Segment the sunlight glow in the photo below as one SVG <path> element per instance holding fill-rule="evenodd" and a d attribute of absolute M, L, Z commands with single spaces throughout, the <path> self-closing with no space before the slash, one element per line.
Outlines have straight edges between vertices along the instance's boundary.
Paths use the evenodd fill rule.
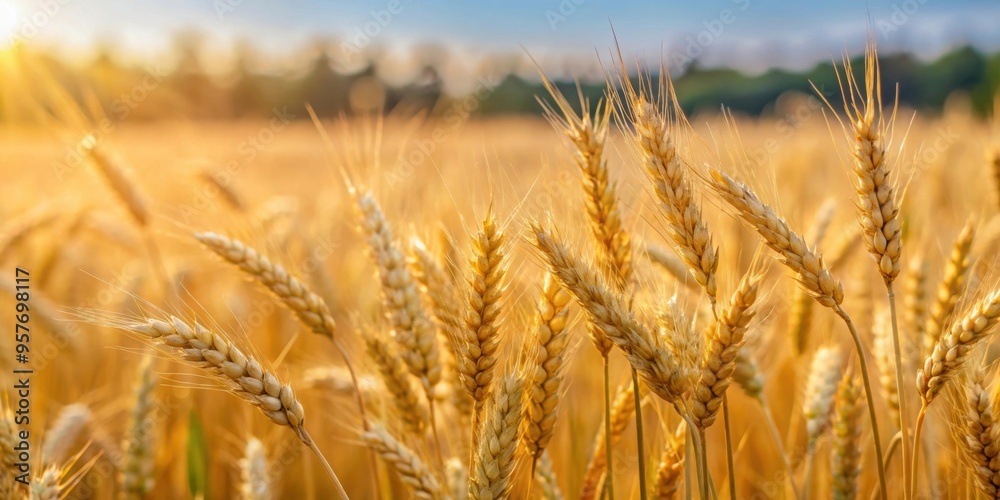
<path fill-rule="evenodd" d="M 19 21 L 23 20 L 21 13 L 16 5 L 0 0 L 0 50 L 4 50 L 9 48 L 15 43 Z"/>

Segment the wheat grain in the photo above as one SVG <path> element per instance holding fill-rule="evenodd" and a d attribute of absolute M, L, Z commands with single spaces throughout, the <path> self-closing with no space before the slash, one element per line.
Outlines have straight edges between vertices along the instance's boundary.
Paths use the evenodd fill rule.
<path fill-rule="evenodd" d="M 95 138 L 88 136 L 81 143 L 82 148 L 86 151 L 87 155 L 135 220 L 139 226 L 143 227 L 147 225 L 150 217 L 147 198 L 139 189 L 137 183 L 131 178 L 131 174 L 118 160 L 114 159 L 100 148 Z"/>

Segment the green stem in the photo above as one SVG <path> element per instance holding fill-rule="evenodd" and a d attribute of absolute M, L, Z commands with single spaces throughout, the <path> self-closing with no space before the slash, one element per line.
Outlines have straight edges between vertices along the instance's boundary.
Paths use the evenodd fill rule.
<path fill-rule="evenodd" d="M 640 480 L 639 484 L 640 490 L 640 500 L 647 500 L 647 487 L 646 483 L 647 479 L 645 467 L 644 438 L 642 420 L 641 398 L 639 382 L 637 371 L 633 368 L 631 372 L 634 392 L 637 445 L 638 465 Z"/>
<path fill-rule="evenodd" d="M 834 310 L 844 321 L 847 326 L 854 341 L 860 367 L 866 395 L 876 457 L 881 457 L 883 456 L 873 395 L 871 388 L 870 380 L 864 348 L 860 336 L 848 314 L 839 305 L 835 305 Z M 885 471 L 881 460 L 876 460 L 876 464 L 878 475 L 881 498 L 884 500 L 888 500 Z"/>

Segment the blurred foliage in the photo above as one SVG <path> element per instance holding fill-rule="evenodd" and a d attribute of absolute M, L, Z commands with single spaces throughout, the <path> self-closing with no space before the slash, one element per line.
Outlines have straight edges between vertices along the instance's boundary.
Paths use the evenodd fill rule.
<path fill-rule="evenodd" d="M 257 71 L 256 55 L 246 46 L 237 47 L 234 67 L 224 75 L 207 71 L 198 57 L 200 38 L 191 36 L 179 38 L 174 47 L 178 62 L 167 67 L 157 63 L 144 67 L 119 64 L 107 49 L 85 66 L 71 66 L 51 56 L 33 54 L 33 71 L 26 81 L 52 78 L 83 102 L 96 102 L 111 120 L 179 118 L 190 119 L 224 119 L 261 118 L 285 112 L 306 119 L 305 104 L 309 103 L 320 117 L 328 117 L 374 110 L 412 112 L 426 110 L 443 115 L 458 108 L 480 115 L 540 113 L 537 97 L 547 95 L 538 79 L 526 79 L 512 73 L 493 81 L 492 88 L 477 87 L 478 97 L 447 96 L 437 66 L 444 64 L 444 56 L 423 60 L 417 64 L 421 68 L 410 82 L 391 84 L 380 78 L 376 63 L 370 59 L 351 71 L 341 70 L 322 45 L 318 45 L 297 71 L 282 73 Z M 985 55 L 970 47 L 962 47 L 926 63 L 904 53 L 881 57 L 885 100 L 890 102 L 896 94 L 893 85 L 897 84 L 900 103 L 929 113 L 940 109 L 949 96 L 957 90 L 967 95 L 976 113 L 987 115 L 1000 83 L 1000 54 Z M 683 109 L 690 114 L 702 111 L 717 111 L 723 105 L 736 112 L 755 115 L 771 112 L 778 97 L 788 91 L 814 93 L 812 83 L 836 104 L 839 85 L 831 62 L 819 64 L 802 73 L 776 69 L 751 76 L 731 69 L 701 68 L 695 62 L 674 80 Z M 24 99 L 12 78 L 0 78 L 0 121 L 31 120 L 30 99 Z M 583 96 L 595 102 L 604 95 L 603 82 L 589 82 L 578 85 Z M 577 93 L 576 82 L 558 82 L 558 86 L 571 96 Z M 857 72 L 863 68 L 860 58 L 852 63 Z"/>

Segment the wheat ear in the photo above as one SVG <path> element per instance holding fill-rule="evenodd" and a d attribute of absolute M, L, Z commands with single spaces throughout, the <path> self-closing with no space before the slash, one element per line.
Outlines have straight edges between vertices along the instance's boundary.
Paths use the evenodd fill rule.
<path fill-rule="evenodd" d="M 637 320 L 621 298 L 611 291 L 596 273 L 573 256 L 565 245 L 535 223 L 531 229 L 535 245 L 549 265 L 551 271 L 574 297 L 586 313 L 590 322 L 596 327 L 602 330 L 605 336 L 624 352 L 632 367 L 638 371 L 640 377 L 656 395 L 669 402 L 677 401 L 689 388 L 689 374 L 674 356 L 665 338 L 661 335 L 657 335 Z"/>
<path fill-rule="evenodd" d="M 126 207 L 133 218 L 140 227 L 144 227 L 148 224 L 150 216 L 148 206 L 148 199 L 139 189 L 136 183 L 131 177 L 131 173 L 122 165 L 101 149 L 93 137 L 89 136 L 80 143 L 91 161 L 121 201 Z"/>
<path fill-rule="evenodd" d="M 879 378 L 883 398 L 889 410 L 893 422 L 898 424 L 900 416 L 899 395 L 895 381 L 895 358 L 893 357 L 891 332 L 889 328 L 887 315 L 877 315 L 873 330 L 874 335 L 873 348 L 874 359 L 879 372 Z"/>
<path fill-rule="evenodd" d="M 683 431 L 667 436 L 662 456 L 656 472 L 654 492 L 653 497 L 659 500 L 671 500 L 677 497 L 682 485 L 681 479 L 683 474 L 685 458 L 684 456 L 685 442 Z"/>
<path fill-rule="evenodd" d="M 557 416 L 558 405 L 561 394 L 564 368 L 566 360 L 566 351 L 569 341 L 567 324 L 568 318 L 568 307 L 571 297 L 551 275 L 546 272 L 536 308 L 536 325 L 532 345 L 536 354 L 529 366 L 530 374 L 528 393 L 529 397 L 526 403 L 524 440 L 533 461 L 539 460 L 553 434 Z"/>
<path fill-rule="evenodd" d="M 975 235 L 975 228 L 970 220 L 963 228 L 954 243 L 948 260 L 946 264 L 944 277 L 938 287 L 935 299 L 930 308 L 930 313 L 926 325 L 926 332 L 923 338 L 924 355 L 930 355 L 934 346 L 938 341 L 945 329 L 965 286 L 970 264 L 970 254 Z"/>
<path fill-rule="evenodd" d="M 861 398 L 861 388 L 853 375 L 849 372 L 844 375 L 838 386 L 835 398 L 835 408 L 832 425 L 832 443 L 831 458 L 833 499 L 846 500 L 856 498 L 858 488 L 857 479 L 860 472 L 861 452 L 860 454 L 861 424 L 864 410 Z"/>
<path fill-rule="evenodd" d="M 274 263 L 264 255 L 240 241 L 212 232 L 195 234 L 196 239 L 223 259 L 239 268 L 263 285 L 282 301 L 299 319 L 315 333 L 333 338 L 336 327 L 327 305 L 322 298 L 309 290 L 305 284 L 279 264 Z"/>
<path fill-rule="evenodd" d="M 418 285 L 407 267 L 402 249 L 394 237 L 392 230 L 378 203 L 371 193 L 355 191 L 352 187 L 352 194 L 356 199 L 360 228 L 369 245 L 371 257 L 375 263 L 382 288 L 384 306 L 396 339 L 402 348 L 403 357 L 412 374 L 420 379 L 429 401 L 433 399 L 434 387 L 440 382 L 442 367 L 440 360 L 437 338 L 433 326 L 427 317 L 420 300 Z"/>
<path fill-rule="evenodd" d="M 908 267 L 907 278 L 905 282 L 904 297 L 904 320 L 907 327 L 912 334 L 911 338 L 916 340 L 919 353 L 923 348 L 923 343 L 927 337 L 928 305 L 928 290 L 927 277 L 928 267 L 927 262 L 921 254 L 912 259 Z"/>
<path fill-rule="evenodd" d="M 757 312 L 753 309 L 762 275 L 751 270 L 742 280 L 726 308 L 708 332 L 707 345 L 700 362 L 701 377 L 695 385 L 691 402 L 691 415 L 696 424 L 703 429 L 710 427 L 715 421 L 723 399 L 732 379 L 732 375 L 736 368 L 736 358 L 744 342 L 744 336 L 750 322 Z"/>
<path fill-rule="evenodd" d="M 793 291 L 791 303 L 789 331 L 792 339 L 796 354 L 801 355 L 806 353 L 812 321 L 814 301 L 802 287 L 796 287 Z M 817 211 L 809 231 L 809 239 L 817 248 L 821 244 L 832 222 L 834 214 L 834 206 L 828 199 Z"/>
<path fill-rule="evenodd" d="M 995 145 L 986 150 L 986 161 L 991 172 L 994 183 L 994 189 L 996 194 L 998 207 L 1000 207 L 1000 146 Z"/>
<path fill-rule="evenodd" d="M 298 438 L 315 452 L 333 481 L 341 498 L 347 499 L 347 495 L 336 475 L 304 427 L 304 410 L 290 385 L 283 384 L 275 374 L 267 370 L 252 356 L 246 355 L 225 336 L 214 332 L 196 322 L 187 322 L 172 315 L 164 319 L 150 318 L 140 319 L 116 318 L 95 313 L 83 313 L 84 318 L 96 324 L 113 327 L 138 335 L 145 340 L 171 352 L 188 365 L 202 369 L 226 390 L 256 408 L 275 424 L 291 428 Z"/>
<path fill-rule="evenodd" d="M 534 481 L 538 486 L 540 491 L 540 495 L 543 500 L 563 500 L 564 496 L 559 487 L 552 462 L 549 453 L 543 453 L 538 460 Z"/>
<path fill-rule="evenodd" d="M 270 476 L 270 470 L 267 457 L 266 449 L 259 439 L 251 437 L 246 443 L 243 456 L 239 461 L 241 481 L 240 488 L 240 493 L 242 500 L 270 500 L 274 498 Z"/>
<path fill-rule="evenodd" d="M 200 170 L 199 174 L 201 178 L 212 186 L 221 194 L 223 198 L 231 207 L 237 211 L 242 212 L 246 211 L 247 206 L 242 195 L 236 189 L 232 177 L 220 170 L 218 174 L 207 168 Z"/>
<path fill-rule="evenodd" d="M 121 482 L 126 498 L 133 499 L 143 499 L 153 488 L 155 476 L 155 451 L 153 414 L 157 402 L 153 392 L 156 386 L 156 377 L 153 371 L 152 358 L 147 356 L 141 362 L 132 410 L 129 430 L 123 445 L 125 455 L 121 473 Z"/>
<path fill-rule="evenodd" d="M 803 408 L 806 421 L 808 446 L 811 451 L 815 449 L 816 443 L 829 426 L 831 421 L 831 412 L 840 376 L 840 368 L 842 361 L 842 356 L 839 348 L 832 346 L 825 346 L 817 350 L 814 356 L 806 386 Z"/>
<path fill-rule="evenodd" d="M 393 345 L 383 336 L 374 331 L 362 329 L 362 336 L 365 342 L 368 353 L 382 377 L 384 383 L 399 414 L 409 431 L 419 436 L 425 428 L 429 420 L 427 407 L 423 405 L 418 392 L 419 388 L 415 388 L 404 363 Z"/>
<path fill-rule="evenodd" d="M 491 393 L 489 402 L 484 409 L 483 424 L 479 431 L 479 443 L 469 481 L 469 497 L 476 500 L 508 498 L 510 492 L 510 482 L 516 461 L 524 398 L 523 390 L 524 384 L 517 374 L 503 376 Z"/>
<path fill-rule="evenodd" d="M 383 461 L 393 469 L 404 483 L 409 486 L 412 493 L 416 498 L 434 499 L 443 498 L 439 483 L 429 468 L 425 465 L 424 461 L 405 445 L 399 441 L 381 425 L 373 424 L 370 429 L 362 435 L 362 439 L 381 457 Z"/>
<path fill-rule="evenodd" d="M 647 255 L 652 262 L 658 265 L 665 270 L 679 282 L 688 287 L 694 289 L 699 289 L 700 285 L 691 276 L 686 263 L 669 251 L 660 247 L 651 244 L 646 247 Z"/>
<path fill-rule="evenodd" d="M 468 298 L 469 305 L 465 328 L 450 339 L 459 355 L 458 367 L 463 376 L 465 388 L 475 401 L 477 419 L 489 395 L 495 367 L 498 358 L 497 353 L 501 337 L 500 333 L 501 321 L 500 314 L 506 289 L 504 278 L 506 271 L 504 231 L 494 222 L 491 208 L 482 223 L 482 227 L 473 240 L 473 251 L 470 260 L 471 274 L 469 280 L 471 291 Z"/>
<path fill-rule="evenodd" d="M 967 385 L 964 412 L 957 412 L 961 421 L 958 439 L 963 456 L 967 461 L 975 486 L 985 495 L 990 498 L 997 498 L 1000 494 L 1000 462 L 997 457 L 1000 453 L 1000 428 L 995 420 L 994 413 L 996 402 L 993 393 L 987 389 L 984 381 L 985 375 L 981 370 L 974 370 Z"/>
<path fill-rule="evenodd" d="M 702 217 L 701 210 L 695 200 L 695 195 L 679 156 L 665 116 L 660 110 L 643 97 L 632 96 L 631 102 L 634 128 L 634 140 L 638 144 L 647 175 L 653 186 L 660 212 L 666 218 L 668 231 L 678 254 L 687 265 L 696 281 L 703 286 L 714 305 L 717 292 L 716 272 L 719 260 L 707 226 Z"/>
<path fill-rule="evenodd" d="M 90 409 L 84 404 L 76 403 L 64 407 L 60 412 L 53 426 L 48 430 L 42 443 L 42 456 L 44 464 L 61 464 L 72 455 L 71 447 L 81 441 L 85 441 L 84 437 L 89 438 L 92 428 L 93 415 Z"/>

